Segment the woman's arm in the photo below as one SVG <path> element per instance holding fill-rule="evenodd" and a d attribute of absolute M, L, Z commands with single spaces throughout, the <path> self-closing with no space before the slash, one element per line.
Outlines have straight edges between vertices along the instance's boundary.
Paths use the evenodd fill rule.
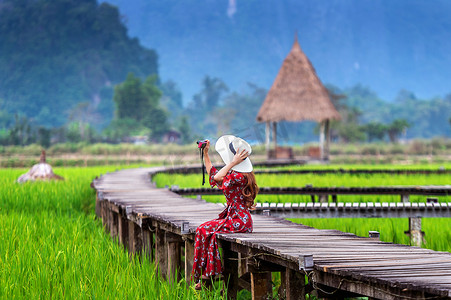
<path fill-rule="evenodd" d="M 214 180 L 217 182 L 222 182 L 224 178 L 230 170 L 233 167 L 237 165 L 242 162 L 242 161 L 248 157 L 248 153 L 244 148 L 241 152 L 238 148 L 232 161 L 225 166 L 214 176 Z"/>
<path fill-rule="evenodd" d="M 204 149 L 203 148 L 204 157 L 204 161 L 207 172 L 210 177 L 210 173 L 212 166 L 211 160 L 210 160 L 208 152 L 210 147 L 210 142 L 211 141 L 207 140 L 207 143 Z"/>

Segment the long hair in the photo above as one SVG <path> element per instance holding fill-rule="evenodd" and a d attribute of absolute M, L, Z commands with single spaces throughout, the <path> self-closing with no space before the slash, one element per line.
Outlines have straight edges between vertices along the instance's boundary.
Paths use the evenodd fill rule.
<path fill-rule="evenodd" d="M 259 190 L 255 177 L 254 172 L 249 172 L 251 173 L 242 173 L 246 179 L 246 184 L 242 190 L 242 194 L 244 198 L 247 207 L 252 210 L 256 208 L 255 207 L 254 201 L 257 195 Z"/>

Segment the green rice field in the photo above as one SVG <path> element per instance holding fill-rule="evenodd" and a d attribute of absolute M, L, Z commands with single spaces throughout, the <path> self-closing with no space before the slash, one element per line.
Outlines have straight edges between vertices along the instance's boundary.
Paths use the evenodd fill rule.
<path fill-rule="evenodd" d="M 257 174 L 256 178 L 259 186 L 284 187 L 301 187 L 307 185 L 322 187 L 342 186 L 349 187 L 358 187 L 408 185 L 451 185 L 450 174 L 418 175 L 362 174 L 361 175 L 349 174 Z M 341 231 L 353 233 L 360 236 L 368 236 L 368 231 L 375 230 L 380 232 L 382 241 L 404 244 L 409 244 L 410 240 L 404 233 L 408 228 L 408 218 L 398 219 L 291 219 L 295 222 L 321 229 L 336 229 Z M 451 252 L 451 218 L 422 218 L 422 229 L 425 233 L 423 247 L 435 250 Z M 445 165 L 422 165 L 404 166 L 382 165 L 375 166 L 369 165 L 358 165 L 298 166 L 291 169 L 356 169 L 423 169 L 438 170 L 441 166 L 450 170 L 451 164 Z M 181 188 L 190 187 L 201 187 L 201 174 L 158 174 L 155 178 L 158 187 L 177 185 Z M 401 197 L 393 195 L 345 195 L 336 197 L 339 202 L 399 202 Z M 311 195 L 259 195 L 256 200 L 261 203 L 268 202 L 284 203 L 311 202 Z M 206 200 L 212 202 L 225 202 L 224 196 L 220 195 L 202 196 Z M 421 196 L 411 195 L 410 202 L 425 202 L 428 196 Z M 450 196 L 436 197 L 441 202 L 451 202 L 451 194 Z M 288 169 L 286 167 L 277 169 Z"/>
<path fill-rule="evenodd" d="M 42 182 L 18 184 L 14 181 L 27 169 L 0 169 L 0 299 L 97 299 L 222 299 L 219 288 L 212 291 L 195 292 L 192 288 L 186 286 L 184 279 L 179 282 L 170 283 L 159 276 L 152 262 L 145 256 L 131 256 L 103 230 L 100 220 L 96 219 L 94 212 L 95 192 L 90 187 L 91 180 L 102 173 L 117 170 L 117 166 L 77 168 L 55 168 L 54 172 L 66 178 L 61 182 Z M 260 186 L 304 186 L 308 184 L 315 186 L 349 186 L 451 184 L 449 175 L 373 175 L 369 176 L 343 175 L 262 175 L 256 176 Z M 403 232 L 408 229 L 407 219 L 299 219 L 294 221 L 319 228 L 336 229 L 366 237 L 370 229 L 380 231 L 382 241 L 409 244 L 409 239 Z M 423 219 L 423 229 L 426 233 L 424 247 L 442 251 L 451 251 L 451 230 L 450 219 Z M 160 174 L 155 178 L 159 187 L 176 184 L 182 187 L 201 187 L 201 175 L 170 175 Z M 280 196 L 262 195 L 257 198 L 259 202 L 282 202 L 311 201 L 309 196 Z M 393 198 L 372 196 L 348 196 L 337 201 L 399 201 L 398 196 Z M 206 200 L 215 202 L 224 201 L 224 196 L 207 196 Z M 334 168 L 369 168 L 373 166 L 332 166 Z M 408 168 L 438 168 L 441 166 L 409 166 Z M 241 299 L 249 299 L 249 293 L 241 292 Z M 425 201 L 424 197 L 411 197 L 413 201 Z M 438 200 L 451 202 L 448 196 Z M 330 168 L 331 166 L 316 166 L 314 168 Z"/>
<path fill-rule="evenodd" d="M 190 287 L 186 287 L 185 281 L 170 283 L 159 276 L 154 266 L 146 256 L 129 256 L 122 246 L 111 239 L 104 231 L 100 220 L 96 219 L 94 214 L 95 192 L 90 187 L 90 183 L 95 176 L 108 171 L 113 171 L 118 167 L 89 167 L 81 168 L 54 169 L 56 173 L 66 178 L 64 182 L 42 182 L 18 184 L 14 181 L 27 170 L 9 169 L 0 169 L 0 299 L 222 299 L 219 289 L 209 292 L 197 292 Z"/>

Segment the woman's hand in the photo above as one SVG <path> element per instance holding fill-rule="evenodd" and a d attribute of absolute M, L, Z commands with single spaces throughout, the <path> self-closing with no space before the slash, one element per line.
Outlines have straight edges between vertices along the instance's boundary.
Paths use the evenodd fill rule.
<path fill-rule="evenodd" d="M 210 141 L 208 140 L 206 140 L 206 145 L 203 150 L 204 155 L 208 155 L 209 147 L 210 149 Z"/>
<path fill-rule="evenodd" d="M 244 149 L 240 151 L 240 149 L 237 149 L 236 154 L 235 153 L 234 157 L 231 162 L 233 166 L 237 165 L 247 158 L 249 155 L 249 153 Z"/>

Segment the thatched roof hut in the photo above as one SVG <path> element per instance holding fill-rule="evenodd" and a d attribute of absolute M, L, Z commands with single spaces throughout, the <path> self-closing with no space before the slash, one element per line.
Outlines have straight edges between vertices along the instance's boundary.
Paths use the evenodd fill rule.
<path fill-rule="evenodd" d="M 292 121 L 296 122 L 308 120 L 320 122 L 330 119 L 339 120 L 340 116 L 331 101 L 328 92 L 319 79 L 311 63 L 302 50 L 296 38 L 291 51 L 285 59 L 280 70 L 261 107 L 257 116 L 257 121 L 262 122 L 269 122 Z"/>
<path fill-rule="evenodd" d="M 269 139 L 270 123 L 273 127 L 273 138 L 275 146 L 275 152 L 277 147 L 276 132 L 276 123 L 282 121 L 288 121 L 297 122 L 309 120 L 319 122 L 321 126 L 320 141 L 321 157 L 327 159 L 330 138 L 329 133 L 329 122 L 331 119 L 340 120 L 340 115 L 332 103 L 328 92 L 319 79 L 314 68 L 309 60 L 302 50 L 300 46 L 296 35 L 295 41 L 290 52 L 285 59 L 274 82 L 267 95 L 258 113 L 257 118 L 257 122 L 266 122 L 266 140 L 268 155 L 269 157 Z M 326 139 L 326 147 L 323 146 Z"/>

